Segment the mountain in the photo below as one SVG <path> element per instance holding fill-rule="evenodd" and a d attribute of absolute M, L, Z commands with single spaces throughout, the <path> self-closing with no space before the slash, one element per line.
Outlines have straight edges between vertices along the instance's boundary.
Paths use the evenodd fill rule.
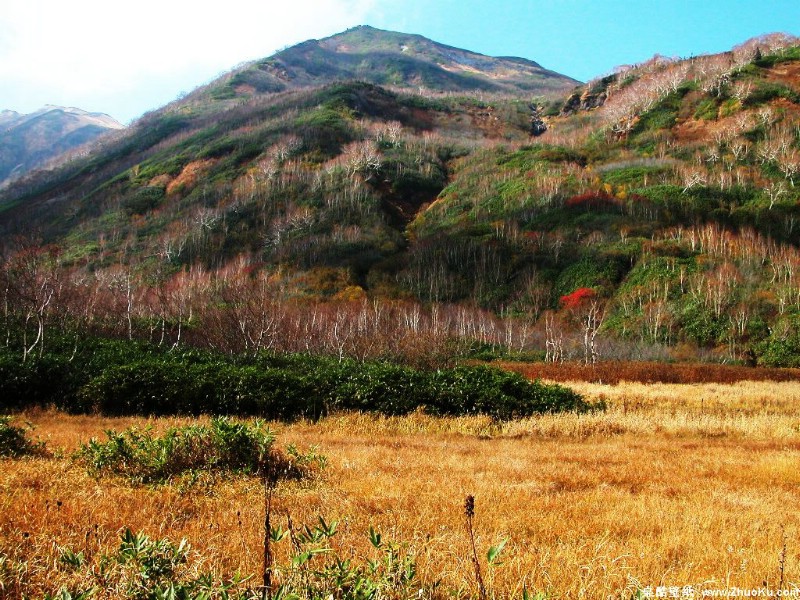
<path fill-rule="evenodd" d="M 536 101 L 542 94 L 572 89 L 579 82 L 542 68 L 533 61 L 516 58 L 494 58 L 439 44 L 420 36 L 359 27 L 329 38 L 304 42 L 265 59 L 235 70 L 182 99 L 149 114 L 90 157 L 54 173 L 42 173 L 21 181 L 6 196 L 6 206 L 31 211 L 44 231 L 62 231 L 62 210 L 87 212 L 96 203 L 123 199 L 127 212 L 138 214 L 137 201 L 128 195 L 151 194 L 142 206 L 156 206 L 159 187 L 171 198 L 177 189 L 191 191 L 197 179 L 209 175 L 216 182 L 237 180 L 246 170 L 255 168 L 287 140 L 300 145 L 291 152 L 312 170 L 347 153 L 364 137 L 363 122 L 377 129 L 388 125 L 416 137 L 435 135 L 442 139 L 435 146 L 473 144 L 486 140 L 526 140 L 543 129 Z M 433 200 L 446 179 L 444 160 L 434 156 L 435 184 L 420 176 L 418 189 L 386 179 L 376 193 L 381 199 L 380 210 L 391 223 L 408 221 L 422 203 Z M 124 184 L 129 169 L 151 176 L 136 175 L 133 187 Z M 401 162 L 399 169 L 408 177 L 419 168 Z M 377 86 L 391 82 L 391 89 Z"/>
<path fill-rule="evenodd" d="M 7 123 L 12 123 L 18 120 L 22 116 L 15 111 L 7 110 L 2 110 L 0 113 L 0 129 L 4 129 Z"/>
<path fill-rule="evenodd" d="M 24 115 L 13 111 L 5 110 L 0 113 L 0 186 L 33 170 L 42 167 L 91 142 L 100 136 L 111 131 L 122 129 L 122 125 L 109 116 L 101 113 L 91 113 L 75 108 L 68 108 L 48 105 L 36 112 Z"/>
<path fill-rule="evenodd" d="M 233 73 L 225 88 L 215 90 L 218 95 L 281 91 L 347 80 L 360 80 L 383 86 L 453 92 L 470 92 L 479 91 L 512 94 L 540 94 L 570 90 L 580 82 L 544 68 L 535 62 L 521 58 L 491 57 L 437 43 L 421 36 L 380 30 L 367 26 L 360 26 L 321 40 L 310 40 L 279 52 L 271 57 L 251 64 Z"/>
<path fill-rule="evenodd" d="M 180 302 L 188 302 L 187 273 L 209 289 L 230 284 L 234 272 L 265 283 L 258 293 L 302 307 L 316 302 L 337 303 L 364 296 L 488 311 L 462 327 L 487 343 L 498 330 L 491 313 L 515 319 L 509 345 L 589 358 L 597 352 L 618 358 L 701 358 L 777 365 L 800 364 L 800 55 L 799 39 L 778 34 L 753 39 L 727 52 L 682 60 L 659 57 L 627 67 L 558 96 L 535 96 L 509 86 L 492 94 L 481 87 L 447 94 L 413 85 L 434 70 L 408 75 L 390 87 L 343 77 L 373 43 L 418 38 L 360 28 L 321 42 L 308 42 L 236 71 L 145 117 L 86 157 L 20 181 L 0 196 L 1 240 L 35 232 L 63 267 L 110 282 L 122 266 L 147 289 L 181 289 Z M 241 73 L 273 73 L 258 66 L 281 62 L 286 73 L 280 92 L 243 83 Z M 308 58 L 299 69 L 286 56 L 322 55 L 333 65 L 313 75 Z M 232 291 L 214 310 L 239 306 Z M 385 76 L 386 64 L 376 62 L 375 81 Z"/>

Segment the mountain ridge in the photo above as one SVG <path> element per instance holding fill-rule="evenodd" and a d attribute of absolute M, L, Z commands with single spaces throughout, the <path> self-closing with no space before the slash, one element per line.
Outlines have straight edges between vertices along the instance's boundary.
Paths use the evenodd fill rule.
<path fill-rule="evenodd" d="M 124 129 L 124 126 L 105 113 L 89 112 L 79 108 L 46 105 L 33 113 L 23 114 L 10 110 L 3 110 L 0 114 L 0 186 L 9 184 L 12 180 L 17 179 L 38 168 L 42 168 L 67 158 L 69 154 L 87 145 L 102 135 L 111 131 Z"/>

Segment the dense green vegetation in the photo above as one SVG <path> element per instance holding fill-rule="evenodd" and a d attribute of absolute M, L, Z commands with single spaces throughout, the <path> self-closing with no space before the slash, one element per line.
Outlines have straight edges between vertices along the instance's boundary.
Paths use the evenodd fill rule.
<path fill-rule="evenodd" d="M 71 347 L 72 340 L 52 344 L 48 354 L 26 358 L 6 350 L 0 353 L 0 390 L 6 410 L 51 405 L 70 412 L 95 412 L 108 415 L 196 415 L 203 414 L 257 416 L 272 419 L 316 418 L 336 410 L 374 411 L 389 415 L 405 414 L 418 409 L 446 415 L 486 414 L 498 419 L 593 408 L 572 391 L 560 386 L 529 382 L 519 375 L 485 367 L 462 367 L 429 371 L 380 362 L 361 363 L 308 355 L 260 354 L 256 356 L 234 356 L 192 349 L 170 350 L 136 342 L 96 339 Z M 141 440 L 120 438 L 121 442 L 138 444 Z"/>

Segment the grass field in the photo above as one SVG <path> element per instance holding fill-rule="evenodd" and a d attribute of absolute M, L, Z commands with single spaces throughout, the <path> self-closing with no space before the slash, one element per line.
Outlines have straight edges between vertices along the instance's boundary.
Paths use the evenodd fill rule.
<path fill-rule="evenodd" d="M 523 587 L 551 598 L 632 598 L 664 585 L 667 596 L 690 584 L 698 595 L 704 590 L 743 588 L 798 589 L 800 576 L 800 382 L 741 382 L 734 384 L 622 384 L 570 383 L 590 400 L 604 399 L 609 407 L 605 413 L 554 415 L 500 424 L 481 417 L 441 419 L 419 414 L 395 418 L 350 414 L 331 416 L 321 421 L 274 425 L 280 445 L 315 446 L 328 457 L 328 467 L 313 481 L 278 485 L 271 519 L 285 528 L 288 514 L 295 525 L 315 521 L 319 515 L 340 521 L 339 532 L 331 541 L 343 555 L 371 556 L 367 532 L 371 524 L 388 539 L 407 543 L 426 585 L 442 582 L 433 596 L 477 596 L 463 507 L 466 495 L 476 496 L 475 532 L 479 554 L 506 538 L 501 565 L 481 568 L 490 596 L 522 598 Z M 58 559 L 63 546 L 85 553 L 88 564 L 117 543 L 124 526 L 155 537 L 186 538 L 192 547 L 191 566 L 227 575 L 260 573 L 264 514 L 262 486 L 256 478 L 230 478 L 213 484 L 135 487 L 123 481 L 92 478 L 69 457 L 79 444 L 108 430 L 148 424 L 159 430 L 189 419 L 113 419 L 42 412 L 17 415 L 35 424 L 34 436 L 45 441 L 53 456 L 0 461 L 0 597 L 38 597 L 85 581 L 88 576 L 65 569 Z M 286 561 L 286 548 L 277 546 L 277 561 Z M 113 593 L 100 591 L 95 597 L 113 597 Z"/>

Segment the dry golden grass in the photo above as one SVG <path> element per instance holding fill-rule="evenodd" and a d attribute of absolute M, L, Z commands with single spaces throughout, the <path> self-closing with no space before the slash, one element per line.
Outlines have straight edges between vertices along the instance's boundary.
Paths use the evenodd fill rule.
<path fill-rule="evenodd" d="M 408 542 L 417 555 L 422 580 L 474 595 L 475 591 L 464 527 L 463 502 L 466 495 L 475 494 L 477 543 L 482 550 L 508 537 L 503 565 L 483 573 L 497 597 L 520 597 L 523 585 L 556 598 L 629 598 L 638 586 L 689 585 L 705 588 L 778 586 L 780 554 L 786 537 L 785 579 L 791 587 L 800 584 L 800 407 L 800 383 L 740 383 L 733 385 L 599 385 L 580 383 L 572 385 L 590 399 L 605 398 L 610 408 L 604 414 L 548 416 L 498 425 L 483 417 L 440 419 L 419 414 L 398 418 L 351 414 L 330 417 L 318 423 L 275 424 L 280 444 L 317 445 L 330 461 L 322 480 L 307 485 L 281 484 L 276 499 L 276 518 L 284 525 L 288 513 L 296 524 L 315 521 L 318 514 L 343 520 L 334 542 L 344 553 L 371 554 L 366 534 L 371 523 L 389 539 Z M 124 526 L 153 535 L 190 541 L 198 567 L 225 573 L 258 573 L 263 501 L 258 481 L 243 478 L 224 481 L 213 489 L 133 488 L 119 481 L 95 481 L 66 457 L 0 461 L 0 550 L 26 564 L 27 571 L 6 582 L 11 598 L 24 591 L 33 598 L 76 577 L 57 568 L 59 545 L 86 551 L 90 558 L 115 546 Z M 24 415 L 37 426 L 36 434 L 66 455 L 91 436 L 146 420 L 70 416 L 48 412 Z M 188 419 L 152 420 L 159 429 Z"/>

